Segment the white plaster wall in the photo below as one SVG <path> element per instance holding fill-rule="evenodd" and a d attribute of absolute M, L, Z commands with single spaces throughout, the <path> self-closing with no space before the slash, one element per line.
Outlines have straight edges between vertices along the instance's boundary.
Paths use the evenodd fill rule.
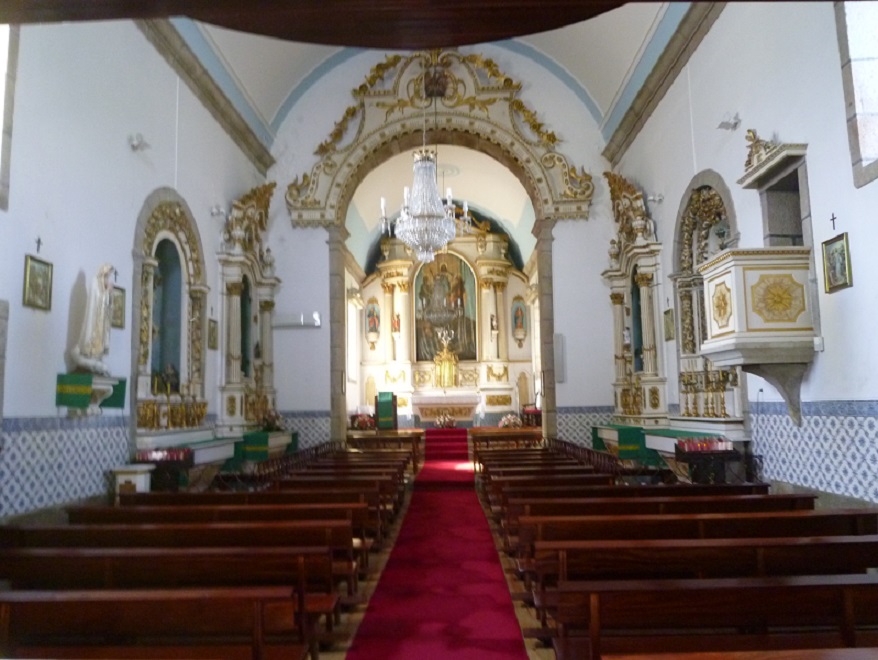
<path fill-rule="evenodd" d="M 216 257 L 219 229 L 207 210 L 216 203 L 227 204 L 261 180 L 258 173 L 131 22 L 28 25 L 22 28 L 12 144 L 9 212 L 0 214 L 0 297 L 10 300 L 9 346 L 5 414 L 10 417 L 55 415 L 54 394 L 56 373 L 66 372 L 65 352 L 79 334 L 77 306 L 85 302 L 85 284 L 103 262 L 112 262 L 119 270 L 118 286 L 127 289 L 126 329 L 112 331 L 108 364 L 113 374 L 130 378 L 132 318 L 132 250 L 136 220 L 146 198 L 158 187 L 171 186 L 185 199 L 199 226 L 208 282 L 207 312 L 220 319 Z M 55 265 L 51 312 L 22 307 L 24 254 L 35 254 L 37 236 L 44 241 L 39 257 Z M 207 352 L 206 391 L 216 391 L 218 351 Z M 143 152 L 131 152 L 127 136 L 140 132 L 151 147 Z"/>
<path fill-rule="evenodd" d="M 762 246 L 761 208 L 757 192 L 738 186 L 747 152 L 744 136 L 746 128 L 755 128 L 761 137 L 808 144 L 807 162 L 817 267 L 823 277 L 820 243 L 842 231 L 849 231 L 854 287 L 828 295 L 821 290 L 820 307 L 826 350 L 817 355 L 803 386 L 802 397 L 805 401 L 874 399 L 878 393 L 878 373 L 872 335 L 866 329 L 873 325 L 878 303 L 878 268 L 870 255 L 878 237 L 875 209 L 878 205 L 878 184 L 858 189 L 853 186 L 836 34 L 832 3 L 730 3 L 621 162 L 618 170 L 650 192 L 663 192 L 666 201 L 654 211 L 660 238 L 665 245 L 663 261 L 666 277 L 672 270 L 674 226 L 680 205 L 686 201 L 688 183 L 696 173 L 710 168 L 721 175 L 730 189 L 741 235 L 740 247 Z M 715 127 L 727 114 L 739 113 L 743 123 L 737 132 L 720 131 Z M 763 386 L 769 401 L 781 399 L 767 383 L 751 376 L 751 391 Z M 673 363 L 675 345 L 667 342 L 666 358 Z M 839 218 L 834 231 L 829 220 L 833 213 Z M 666 297 L 672 289 L 668 280 L 664 280 Z"/>

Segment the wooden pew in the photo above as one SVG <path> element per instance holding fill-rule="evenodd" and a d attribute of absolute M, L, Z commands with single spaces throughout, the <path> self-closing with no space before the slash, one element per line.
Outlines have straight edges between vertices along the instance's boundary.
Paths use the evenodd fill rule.
<path fill-rule="evenodd" d="M 39 590 L 66 591 L 88 589 L 165 589 L 184 587 L 221 587 L 288 586 L 288 593 L 299 593 L 295 612 L 305 612 L 300 621 L 302 635 L 315 659 L 317 651 L 316 623 L 323 616 L 329 631 L 339 614 L 339 600 L 332 575 L 332 553 L 329 547 L 277 547 L 89 548 L 5 548 L 0 551 L 0 579 L 7 580 L 13 590 Z M 211 609 L 206 607 L 201 616 Z"/>
<path fill-rule="evenodd" d="M 603 654 L 604 660 L 874 660 L 878 655 L 878 647 L 866 648 L 805 649 L 785 650 L 770 650 L 727 652 L 696 652 L 633 654 Z"/>
<path fill-rule="evenodd" d="M 151 589 L 43 591 L 0 591 L 0 656 L 22 658 L 223 658 L 227 660 L 302 660 L 308 654 L 295 621 L 297 617 L 292 586 L 249 586 L 232 588 Z"/>
<path fill-rule="evenodd" d="M 509 499 L 497 514 L 505 539 L 507 551 L 518 546 L 518 520 L 522 516 L 573 515 L 658 515 L 688 513 L 719 513 L 788 511 L 813 509 L 816 496 L 799 494 L 770 494 L 766 495 L 720 495 L 716 496 L 624 497 L 575 498 L 541 499 L 515 498 Z"/>
<path fill-rule="evenodd" d="M 851 509 L 691 514 L 601 516 L 521 516 L 518 521 L 516 545 L 509 550 L 516 559 L 516 567 L 520 578 L 529 586 L 534 572 L 534 544 L 538 541 L 592 540 L 604 539 L 633 540 L 643 539 L 765 537 L 778 536 L 834 536 L 878 534 L 878 510 Z"/>
<path fill-rule="evenodd" d="M 0 526 L 0 547 L 130 547 L 259 546 L 330 546 L 334 555 L 334 575 L 345 581 L 350 596 L 358 590 L 359 549 L 352 539 L 352 528 L 349 518 L 329 521 L 315 519 L 253 522 L 249 517 L 246 522 L 212 522 L 214 512 L 211 507 L 198 507 L 186 508 L 191 513 L 204 513 L 204 520 L 199 521 L 196 515 L 184 516 L 185 522 L 165 521 L 162 514 L 177 513 L 176 509 L 161 508 L 151 511 L 145 508 L 133 507 L 127 512 L 134 514 L 130 522 L 118 524 L 75 524 L 59 526 Z M 137 514 L 145 512 L 147 521 L 140 521 Z"/>
<path fill-rule="evenodd" d="M 91 506 L 71 507 L 67 511 L 73 528 L 66 532 L 64 527 L 38 528 L 23 527 L 0 529 L 0 543 L 10 540 L 14 548 L 32 540 L 34 545 L 47 545 L 50 539 L 69 540 L 79 539 L 82 544 L 103 545 L 112 537 L 98 529 L 89 532 L 89 527 L 101 527 L 108 525 L 129 527 L 128 532 L 110 545 L 131 547 L 190 546 L 255 546 L 260 545 L 329 546 L 334 554 L 333 575 L 346 582 L 349 597 L 357 593 L 359 570 L 351 518 L 330 519 L 297 519 L 286 517 L 292 508 L 282 505 L 272 508 L 277 517 L 258 520 L 253 514 L 257 507 L 244 505 L 237 507 L 102 507 Z M 220 524 L 231 520 L 250 523 L 249 530 L 240 524 Z"/>
<path fill-rule="evenodd" d="M 554 642 L 558 660 L 587 660 L 601 658 L 608 654 L 686 651 L 729 651 L 831 647 L 878 647 L 878 574 L 846 574 L 841 575 L 673 580 L 568 581 L 559 584 L 557 617 L 560 635 Z"/>
<path fill-rule="evenodd" d="M 280 491 L 291 489 L 319 488 L 323 489 L 356 487 L 361 488 L 378 489 L 382 510 L 392 520 L 398 512 L 402 505 L 402 488 L 394 474 L 365 476 L 341 475 L 316 475 L 295 474 L 272 481 L 271 490 Z"/>
<path fill-rule="evenodd" d="M 534 543 L 540 541 L 617 539 L 624 540 L 675 538 L 713 538 L 793 536 L 821 536 L 878 534 L 878 510 L 854 508 L 767 512 L 602 516 L 519 516 L 518 521 L 518 544 L 515 554 L 521 562 L 533 556 Z"/>
<path fill-rule="evenodd" d="M 368 511 L 364 537 L 369 540 L 364 545 L 371 548 L 373 540 L 376 547 L 380 547 L 388 531 L 389 522 L 384 514 L 379 491 L 377 487 L 340 486 L 336 488 L 315 488 L 289 489 L 282 491 L 233 491 L 124 493 L 119 495 L 119 506 L 183 506 L 188 505 L 201 506 L 286 505 L 298 508 L 325 506 L 334 504 L 365 503 Z M 353 516 L 355 529 L 358 529 L 356 511 Z"/>

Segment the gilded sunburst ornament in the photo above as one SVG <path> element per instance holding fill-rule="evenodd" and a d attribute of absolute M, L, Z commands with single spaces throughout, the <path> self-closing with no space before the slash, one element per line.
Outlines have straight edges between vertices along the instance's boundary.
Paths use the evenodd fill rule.
<path fill-rule="evenodd" d="M 725 282 L 720 282 L 714 289 L 712 300 L 713 318 L 719 328 L 724 328 L 728 326 L 732 314 L 731 297 L 731 292 L 728 286 Z"/>
<path fill-rule="evenodd" d="M 805 310 L 804 286 L 796 281 L 789 273 L 781 275 L 761 275 L 758 281 L 752 286 L 753 311 L 768 323 L 784 322 L 789 323 L 795 322 Z"/>

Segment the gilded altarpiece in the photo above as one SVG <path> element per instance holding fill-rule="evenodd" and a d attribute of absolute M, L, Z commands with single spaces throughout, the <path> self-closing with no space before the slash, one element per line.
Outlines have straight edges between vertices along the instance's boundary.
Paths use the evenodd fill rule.
<path fill-rule="evenodd" d="M 135 297 L 139 304 L 136 345 L 137 380 L 136 393 L 136 449 L 144 449 L 178 443 L 210 431 L 206 426 L 207 403 L 204 382 L 206 323 L 205 300 L 208 289 L 205 280 L 203 254 L 195 222 L 182 201 L 164 198 L 155 204 L 138 226 L 135 250 L 140 266 L 140 276 Z M 155 322 L 156 291 L 163 286 L 160 275 L 162 263 L 168 253 L 173 254 L 174 268 L 179 274 L 179 290 L 171 293 L 180 306 L 179 325 L 162 327 Z M 176 350 L 172 357 L 153 354 L 161 344 L 155 340 L 162 333 L 174 333 Z M 156 370 L 155 363 L 160 363 L 165 370 Z"/>
<path fill-rule="evenodd" d="M 678 238 L 677 270 L 671 276 L 678 315 L 677 353 L 678 359 L 680 414 L 672 420 L 672 424 L 701 431 L 721 433 L 732 439 L 744 439 L 745 433 L 742 411 L 741 376 L 738 367 L 718 367 L 700 353 L 702 344 L 708 337 L 708 309 L 715 311 L 720 323 L 730 301 L 722 299 L 723 290 L 718 288 L 712 301 L 705 301 L 703 277 L 699 269 L 723 250 L 732 247 L 736 241 L 731 221 L 722 196 L 714 186 L 701 185 L 691 191 L 679 221 Z"/>
<path fill-rule="evenodd" d="M 274 276 L 274 258 L 263 238 L 267 229 L 269 205 L 276 184 L 271 182 L 253 189 L 234 203 L 224 226 L 219 256 L 221 283 L 224 291 L 220 345 L 223 357 L 223 368 L 220 385 L 221 404 L 218 417 L 218 433 L 232 435 L 259 426 L 265 413 L 275 410 L 276 393 L 274 385 L 273 324 L 276 292 L 281 280 Z"/>
<path fill-rule="evenodd" d="M 613 310 L 614 338 L 614 392 L 615 414 L 620 423 L 645 426 L 666 426 L 668 418 L 666 379 L 658 346 L 660 339 L 658 330 L 663 328 L 660 301 L 655 293 L 660 276 L 661 244 L 657 242 L 654 223 L 647 211 L 642 192 L 618 173 L 606 172 L 605 177 L 609 185 L 617 234 L 611 241 L 609 251 L 610 267 L 601 274 L 611 288 L 610 301 Z"/>

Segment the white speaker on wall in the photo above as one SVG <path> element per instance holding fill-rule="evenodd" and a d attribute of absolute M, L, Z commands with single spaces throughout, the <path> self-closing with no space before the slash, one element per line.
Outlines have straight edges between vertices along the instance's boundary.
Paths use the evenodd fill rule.
<path fill-rule="evenodd" d="M 554 361 L 555 379 L 556 383 L 564 383 L 566 379 L 566 366 L 565 343 L 565 339 L 563 334 L 557 333 L 554 336 Z"/>

